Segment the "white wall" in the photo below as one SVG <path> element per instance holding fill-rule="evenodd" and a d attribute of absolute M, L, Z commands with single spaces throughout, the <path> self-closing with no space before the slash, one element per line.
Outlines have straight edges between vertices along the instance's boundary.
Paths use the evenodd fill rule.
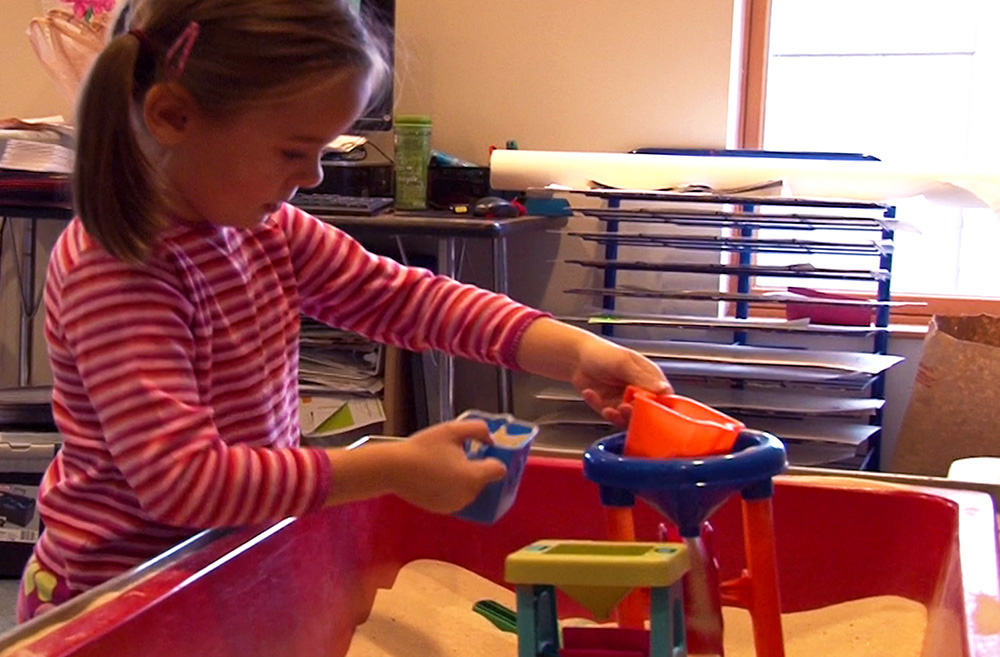
<path fill-rule="evenodd" d="M 434 147 L 484 163 L 489 145 L 516 139 L 521 148 L 547 150 L 625 150 L 644 144 L 722 146 L 725 142 L 732 26 L 733 0 L 482 0 L 472 3 L 462 0 L 397 0 L 399 63 L 398 109 L 402 112 L 423 112 L 434 117 Z"/>
<path fill-rule="evenodd" d="M 3 0 L 2 20 L 0 24 L 0 67 L 0 117 L 16 116 L 21 117 L 46 116 L 53 114 L 71 115 L 71 105 L 48 75 L 31 48 L 27 35 L 27 28 L 32 18 L 41 15 L 43 3 L 39 0 Z"/>

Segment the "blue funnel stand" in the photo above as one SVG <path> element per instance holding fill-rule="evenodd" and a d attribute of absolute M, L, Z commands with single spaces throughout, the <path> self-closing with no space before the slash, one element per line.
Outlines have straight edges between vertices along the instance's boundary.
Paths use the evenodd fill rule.
<path fill-rule="evenodd" d="M 691 459 L 660 459 L 622 456 L 625 440 L 624 432 L 596 441 L 584 454 L 584 474 L 599 485 L 602 504 L 609 506 L 633 506 L 635 495 L 648 502 L 674 523 L 683 537 L 699 537 L 701 524 L 735 492 L 739 490 L 745 499 L 762 499 L 772 496 L 772 477 L 788 469 L 785 448 L 778 439 L 764 432 L 745 430 L 739 434 L 730 453 Z"/>

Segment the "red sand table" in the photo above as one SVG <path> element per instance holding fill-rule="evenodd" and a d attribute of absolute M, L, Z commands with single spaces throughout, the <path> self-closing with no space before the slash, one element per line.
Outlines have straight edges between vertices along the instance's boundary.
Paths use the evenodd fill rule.
<path fill-rule="evenodd" d="M 422 512 L 392 497 L 342 506 L 267 527 L 204 534 L 164 556 L 1 637 L 0 649 L 22 640 L 20 653 L 38 657 L 142 655 L 146 657 L 321 655 L 339 656 L 346 651 L 355 626 L 367 618 L 377 587 L 389 587 L 400 567 L 413 560 L 427 558 L 454 563 L 503 584 L 504 559 L 509 553 L 542 538 L 605 540 L 607 533 L 596 486 L 582 477 L 582 461 L 533 457 L 528 462 L 516 503 L 502 520 L 489 526 Z M 783 612 L 803 611 L 875 595 L 902 595 L 929 608 L 923 657 L 993 657 L 1000 654 L 1000 640 L 995 619 L 1000 603 L 995 517 L 990 497 L 977 492 L 878 486 L 778 476 L 773 499 L 775 540 L 780 570 L 780 596 Z M 736 578 L 745 567 L 739 501 L 733 499 L 713 514 L 721 578 Z M 655 540 L 662 515 L 640 502 L 633 511 L 638 540 Z M 559 600 L 560 613 L 578 615 L 583 611 L 568 600 Z M 95 599 L 113 591 L 120 595 L 99 604 Z"/>

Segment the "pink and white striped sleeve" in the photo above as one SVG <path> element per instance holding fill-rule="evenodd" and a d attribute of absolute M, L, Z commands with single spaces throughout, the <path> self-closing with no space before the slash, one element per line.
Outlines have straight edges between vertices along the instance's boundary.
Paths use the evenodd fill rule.
<path fill-rule="evenodd" d="M 288 237 L 293 266 L 298 278 L 303 312 L 329 324 L 355 331 L 377 341 L 390 343 L 412 351 L 435 349 L 457 356 L 517 369 L 516 352 L 521 337 L 531 322 L 548 314 L 513 301 L 508 297 L 438 275 L 422 268 L 404 266 L 389 258 L 372 254 L 346 234 L 287 204 L 278 217 Z"/>
<path fill-rule="evenodd" d="M 150 275 L 108 258 L 79 264 L 64 277 L 54 310 L 59 314 L 58 335 L 52 334 L 54 375 L 69 380 L 77 377 L 97 416 L 103 436 L 115 464 L 143 510 L 154 520 L 174 526 L 193 528 L 240 525 L 276 520 L 320 507 L 326 498 L 330 483 L 329 461 L 321 451 L 226 443 L 216 425 L 216 409 L 201 400 L 209 374 L 195 369 L 197 343 L 192 332 L 192 305 L 166 273 Z M 250 391 L 246 403 L 266 405 L 276 401 Z"/>

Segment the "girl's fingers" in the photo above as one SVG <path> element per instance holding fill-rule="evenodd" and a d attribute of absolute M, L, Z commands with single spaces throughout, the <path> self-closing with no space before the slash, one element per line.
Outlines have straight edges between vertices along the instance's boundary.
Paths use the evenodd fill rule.
<path fill-rule="evenodd" d="M 627 426 L 629 422 L 633 408 L 631 404 L 623 403 L 618 406 L 617 415 L 619 419 L 617 423 L 620 426 Z"/>
<path fill-rule="evenodd" d="M 492 458 L 486 458 L 479 461 L 469 464 L 474 470 L 479 479 L 484 485 L 493 482 L 501 480 L 506 476 L 506 467 L 500 459 Z"/>
<path fill-rule="evenodd" d="M 475 440 L 489 444 L 493 443 L 488 427 L 484 421 L 476 419 L 471 420 L 452 420 L 439 426 L 445 430 L 448 441 L 460 444 L 467 440 Z"/>
<path fill-rule="evenodd" d="M 612 424 L 623 428 L 627 423 L 626 415 L 620 410 L 615 408 L 608 407 L 602 410 L 602 417 Z"/>
<path fill-rule="evenodd" d="M 595 410 L 603 414 L 604 408 L 603 398 L 594 390 L 589 388 L 581 391 L 581 394 L 585 402 Z"/>

